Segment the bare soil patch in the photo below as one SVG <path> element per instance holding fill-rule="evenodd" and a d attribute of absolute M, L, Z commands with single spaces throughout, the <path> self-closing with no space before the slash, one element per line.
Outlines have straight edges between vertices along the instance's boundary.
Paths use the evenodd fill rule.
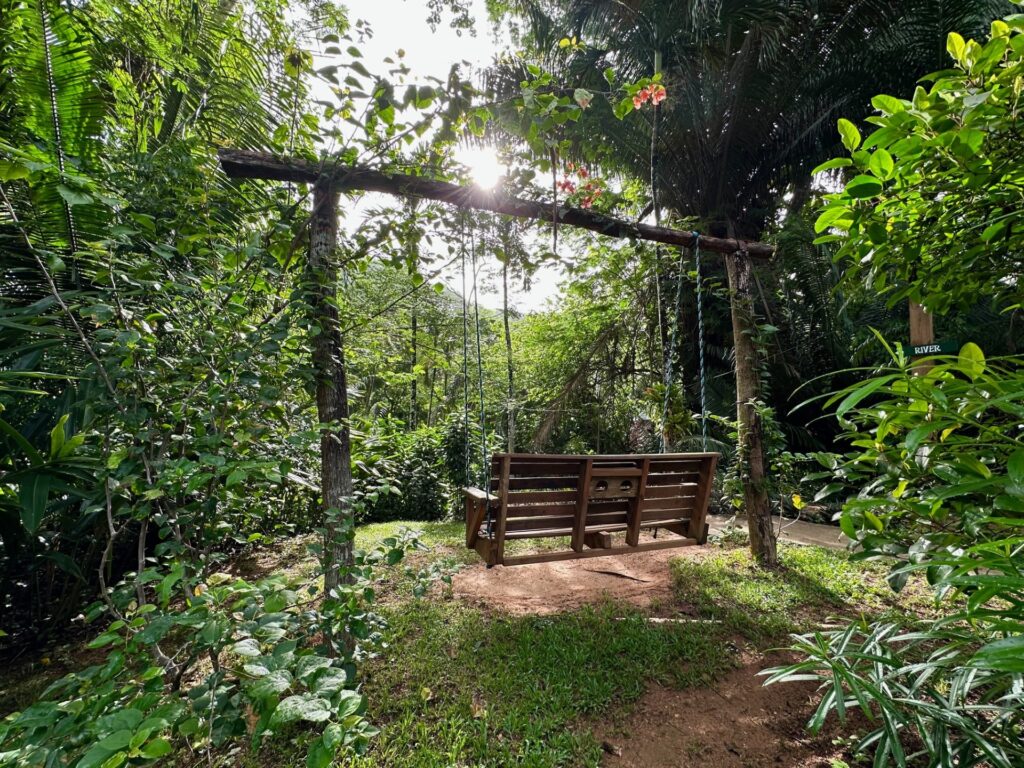
<path fill-rule="evenodd" d="M 765 656 L 750 654 L 745 657 L 743 665 L 709 687 L 676 690 L 653 684 L 630 716 L 611 731 L 596 733 L 608 753 L 602 765 L 612 768 L 685 768 L 692 766 L 723 768 L 829 768 L 831 759 L 843 757 L 844 748 L 831 743 L 835 733 L 827 729 L 817 736 L 810 735 L 804 728 L 814 709 L 814 683 L 785 683 L 765 687 L 759 670 L 788 661 L 781 655 Z"/>
<path fill-rule="evenodd" d="M 661 608 L 671 608 L 674 615 L 687 613 L 686 607 L 674 600 L 669 560 L 679 557 L 700 558 L 705 554 L 700 547 L 681 547 L 673 549 L 628 553 L 610 556 L 486 569 L 481 563 L 464 568 L 453 579 L 453 595 L 471 604 L 516 615 L 544 615 L 572 610 L 609 601 L 632 605 L 659 614 Z"/>

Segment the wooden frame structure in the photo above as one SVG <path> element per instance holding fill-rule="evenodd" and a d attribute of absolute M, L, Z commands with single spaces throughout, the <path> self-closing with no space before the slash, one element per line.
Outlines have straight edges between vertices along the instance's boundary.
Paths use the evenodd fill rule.
<path fill-rule="evenodd" d="M 525 564 L 702 544 L 707 540 L 707 508 L 719 453 L 591 455 L 513 454 L 501 453 L 493 455 L 488 489 L 465 488 L 466 546 L 477 551 L 488 566 Z M 505 545 L 508 540 L 569 536 L 571 549 L 519 556 L 505 557 Z M 640 532 L 646 529 L 665 530 L 674 536 L 640 543 Z M 612 534 L 625 533 L 625 546 L 612 546 Z"/>
<path fill-rule="evenodd" d="M 318 162 L 267 153 L 222 149 L 218 154 L 223 171 L 231 178 L 298 182 L 312 185 L 313 199 L 309 223 L 309 268 L 317 284 L 310 301 L 310 319 L 316 331 L 312 338 L 318 420 L 321 425 L 321 506 L 325 514 L 326 537 L 330 548 L 325 586 L 329 591 L 337 582 L 337 569 L 352 563 L 352 544 L 336 533 L 339 525 L 329 511 L 350 515 L 352 484 L 344 346 L 333 292 L 337 292 L 337 207 L 340 192 L 363 190 L 438 201 L 464 208 L 486 210 L 505 215 L 550 222 L 554 217 L 562 225 L 586 229 L 610 237 L 638 239 L 691 248 L 699 241 L 695 233 L 613 218 L 588 210 L 511 197 L 472 186 L 461 186 L 420 176 L 345 165 L 328 156 Z M 770 244 L 699 235 L 701 251 L 722 254 L 727 266 L 735 350 L 739 453 L 745 464 L 744 494 L 752 546 L 761 561 L 775 562 L 775 542 L 764 479 L 765 469 L 762 428 L 754 404 L 760 397 L 754 311 L 754 260 L 770 260 L 775 250 Z"/>

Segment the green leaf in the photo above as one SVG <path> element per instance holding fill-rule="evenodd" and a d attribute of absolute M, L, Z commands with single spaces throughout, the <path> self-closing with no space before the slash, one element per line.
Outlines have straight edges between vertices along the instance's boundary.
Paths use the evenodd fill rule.
<path fill-rule="evenodd" d="M 894 162 L 892 157 L 889 152 L 884 149 L 879 149 L 872 153 L 869 163 L 869 168 L 874 175 L 882 180 L 886 180 L 890 178 L 894 169 Z"/>
<path fill-rule="evenodd" d="M 21 508 L 21 519 L 26 531 L 31 534 L 36 534 L 43 520 L 53 479 L 49 474 L 36 472 L 21 482 L 19 490 L 19 501 Z"/>
<path fill-rule="evenodd" d="M 851 152 L 857 149 L 861 142 L 861 134 L 855 125 L 850 121 L 844 118 L 840 118 L 837 123 L 842 142 L 847 149 Z"/>
<path fill-rule="evenodd" d="M 10 181 L 27 178 L 30 172 L 28 168 L 23 165 L 14 163 L 9 161 L 0 161 L 0 181 Z"/>
<path fill-rule="evenodd" d="M 1009 456 L 1007 463 L 1007 472 L 1009 479 L 1013 485 L 1020 489 L 1024 490 L 1024 449 L 1018 449 Z"/>
<path fill-rule="evenodd" d="M 58 421 L 50 433 L 50 456 L 51 460 L 58 458 L 66 440 L 64 427 L 68 419 L 68 415 L 64 414 Z"/>
<path fill-rule="evenodd" d="M 871 99 L 871 103 L 874 108 L 883 114 L 890 115 L 905 111 L 905 106 L 902 100 L 888 95 L 877 95 Z"/>
<path fill-rule="evenodd" d="M 852 165 L 853 163 L 852 159 L 847 157 L 841 157 L 828 160 L 815 167 L 812 171 L 812 175 L 816 175 L 825 171 L 837 168 L 848 167 Z"/>
<path fill-rule="evenodd" d="M 286 670 L 276 670 L 260 679 L 247 688 L 247 693 L 251 696 L 258 699 L 267 698 L 278 695 L 287 691 L 291 688 L 292 680 L 291 674 Z"/>
<path fill-rule="evenodd" d="M 964 38 L 956 32 L 950 32 L 947 37 L 946 49 L 949 53 L 958 63 L 962 64 L 966 48 L 966 44 Z"/>
<path fill-rule="evenodd" d="M 328 701 L 321 698 L 307 695 L 294 695 L 282 700 L 271 717 L 271 725 L 285 724 L 302 720 L 313 722 L 323 722 L 329 720 L 333 713 Z"/>
<path fill-rule="evenodd" d="M 973 667 L 1017 674 L 1024 673 L 1024 635 L 1014 635 L 985 645 L 973 656 L 969 663 Z"/>
<path fill-rule="evenodd" d="M 141 750 L 142 756 L 151 759 L 156 759 L 170 754 L 173 748 L 170 742 L 163 738 L 157 738 L 146 744 Z"/>
<path fill-rule="evenodd" d="M 967 342 L 961 349 L 958 356 L 957 368 L 966 375 L 973 380 L 980 376 L 985 370 L 985 357 L 983 352 L 979 346 L 972 342 Z"/>
<path fill-rule="evenodd" d="M 92 199 L 88 194 L 70 188 L 62 184 L 57 184 L 57 191 L 66 202 L 71 206 L 91 203 Z"/>
<path fill-rule="evenodd" d="M 846 185 L 846 192 L 852 197 L 860 199 L 873 197 L 878 195 L 882 191 L 883 186 L 880 180 L 872 176 L 862 174 L 857 176 Z"/>

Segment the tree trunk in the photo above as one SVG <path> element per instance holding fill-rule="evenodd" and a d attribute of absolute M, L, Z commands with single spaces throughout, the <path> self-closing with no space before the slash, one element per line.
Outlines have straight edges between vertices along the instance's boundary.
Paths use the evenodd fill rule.
<path fill-rule="evenodd" d="M 507 450 L 510 454 L 515 451 L 515 421 L 514 404 L 515 400 L 514 379 L 514 370 L 509 317 L 508 294 L 508 261 L 510 257 L 508 249 L 506 247 L 502 271 L 503 287 L 503 309 L 504 331 L 506 350 L 507 374 L 506 430 L 507 438 Z"/>
<path fill-rule="evenodd" d="M 411 317 L 411 371 L 410 416 L 409 423 L 410 429 L 416 429 L 418 420 L 418 405 L 417 374 L 416 370 L 418 351 L 417 346 L 418 324 L 416 299 L 414 295 L 412 300 Z"/>
<path fill-rule="evenodd" d="M 310 225 L 309 276 L 312 285 L 311 300 L 312 320 L 317 331 L 313 339 L 313 363 L 315 376 L 318 419 L 321 424 L 321 495 L 325 539 L 322 559 L 325 572 L 325 593 L 329 594 L 339 585 L 341 572 L 347 573 L 353 560 L 351 505 L 352 485 L 348 396 L 343 346 L 336 303 L 337 279 L 336 247 L 337 243 L 337 194 L 325 183 L 318 183 L 314 190 L 313 212 Z"/>
<path fill-rule="evenodd" d="M 761 396 L 758 368 L 758 351 L 755 344 L 753 265 L 745 253 L 738 252 L 726 257 L 732 319 L 735 357 L 738 435 L 737 457 L 744 490 L 744 501 L 748 522 L 751 550 L 758 563 L 763 566 L 775 566 L 778 561 L 775 535 L 772 524 L 765 477 L 765 456 L 762 424 L 755 403 Z"/>
<path fill-rule="evenodd" d="M 933 315 L 927 312 L 921 304 L 911 301 L 909 305 L 909 333 L 911 346 L 920 346 L 933 344 L 935 340 Z M 913 366 L 913 370 L 916 375 L 925 375 L 932 367 L 932 361 L 920 361 Z"/>

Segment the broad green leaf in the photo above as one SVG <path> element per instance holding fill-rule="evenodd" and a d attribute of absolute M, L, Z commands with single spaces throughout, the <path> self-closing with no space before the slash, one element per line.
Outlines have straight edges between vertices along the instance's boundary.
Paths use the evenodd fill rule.
<path fill-rule="evenodd" d="M 905 106 L 903 101 L 897 98 L 887 95 L 877 95 L 871 99 L 872 106 L 878 111 L 888 115 L 894 114 L 905 110 Z"/>
<path fill-rule="evenodd" d="M 888 180 L 892 174 L 894 167 L 893 159 L 889 152 L 884 149 L 878 149 L 872 153 L 869 162 L 869 168 L 873 174 L 882 180 Z"/>
<path fill-rule="evenodd" d="M 293 695 L 282 700 L 271 717 L 271 724 L 276 725 L 294 722 L 301 720 L 312 722 L 323 722 L 331 719 L 333 713 L 329 702 L 321 698 L 308 695 Z"/>
<path fill-rule="evenodd" d="M 968 342 L 962 346 L 958 356 L 957 368 L 966 375 L 973 380 L 980 376 L 985 371 L 986 365 L 984 353 L 978 345 L 972 342 Z"/>
<path fill-rule="evenodd" d="M 964 39 L 958 32 L 950 32 L 947 37 L 946 47 L 948 52 L 957 62 L 962 63 L 966 49 L 966 44 Z"/>
<path fill-rule="evenodd" d="M 819 165 L 812 170 L 812 175 L 816 175 L 823 172 L 837 168 L 848 167 L 853 164 L 853 159 L 846 157 L 840 157 L 831 159 L 824 162 Z"/>
<path fill-rule="evenodd" d="M 65 425 L 68 419 L 68 415 L 64 414 L 58 421 L 50 433 L 50 458 L 53 460 L 59 457 L 65 442 Z"/>
<path fill-rule="evenodd" d="M 858 148 L 861 142 L 861 134 L 855 125 L 850 121 L 844 118 L 840 118 L 837 123 L 842 142 L 847 149 L 852 152 Z"/>
<path fill-rule="evenodd" d="M 970 660 L 970 665 L 979 668 L 1018 674 L 1024 672 L 1024 635 L 1016 635 L 984 645 Z"/>
<path fill-rule="evenodd" d="M 19 499 L 22 523 L 29 534 L 36 534 L 44 518 L 53 479 L 48 473 L 35 472 L 21 482 L 19 490 Z"/>
<path fill-rule="evenodd" d="M 851 197 L 858 198 L 868 198 L 876 196 L 882 191 L 883 185 L 879 179 L 868 175 L 863 174 L 857 176 L 846 185 L 846 191 Z"/>
<path fill-rule="evenodd" d="M 92 198 L 86 193 L 70 188 L 63 184 L 57 184 L 57 190 L 60 195 L 70 206 L 92 203 Z"/>

